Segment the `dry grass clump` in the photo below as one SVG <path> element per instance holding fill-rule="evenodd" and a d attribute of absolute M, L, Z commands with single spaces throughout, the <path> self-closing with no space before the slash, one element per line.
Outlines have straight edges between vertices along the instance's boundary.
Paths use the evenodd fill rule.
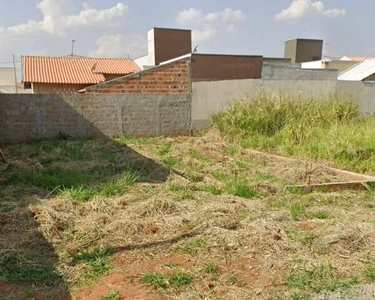
<path fill-rule="evenodd" d="M 133 286 L 138 282 L 141 290 L 149 286 L 163 292 L 172 299 L 194 298 L 201 299 L 306 299 L 314 293 L 354 286 L 353 277 L 360 282 L 370 282 L 375 261 L 372 251 L 375 245 L 375 233 L 373 192 L 356 192 L 314 193 L 309 195 L 287 192 L 284 186 L 297 183 L 314 183 L 341 180 L 336 175 L 313 163 L 289 163 L 252 154 L 237 144 L 228 144 L 219 137 L 217 132 L 209 132 L 203 137 L 174 139 L 158 138 L 146 140 L 122 138 L 132 150 L 125 150 L 99 143 L 101 151 L 93 154 L 99 161 L 105 156 L 109 166 L 89 167 L 72 180 L 66 173 L 47 173 L 52 179 L 47 187 L 59 181 L 58 175 L 65 174 L 64 181 L 73 185 L 71 192 L 79 192 L 86 201 L 78 201 L 70 194 L 28 185 L 26 190 L 35 189 L 41 193 L 40 199 L 29 206 L 45 239 L 54 247 L 59 257 L 58 269 L 73 289 L 110 274 L 112 266 L 125 276 L 120 282 Z M 125 171 L 137 172 L 139 179 L 126 185 L 126 189 L 107 195 L 95 193 L 86 198 L 84 193 L 118 179 Z M 25 184 L 30 177 L 23 177 L 14 169 L 11 175 L 4 173 L 6 180 L 11 179 L 6 192 L 7 198 L 16 197 L 15 182 Z M 154 168 L 142 168 L 135 163 L 124 169 L 127 153 L 152 159 Z M 79 147 L 61 146 L 51 158 L 57 159 L 57 152 L 69 157 L 90 159 Z M 46 164 L 46 168 L 54 169 L 55 164 L 63 171 L 64 164 L 60 161 Z M 73 184 L 83 173 L 85 181 L 78 187 Z M 121 153 L 114 160 L 112 154 Z M 168 174 L 167 178 L 157 180 Z"/>
<path fill-rule="evenodd" d="M 327 99 L 303 99 L 287 96 L 271 97 L 264 92 L 252 98 L 234 103 L 229 109 L 219 112 L 212 117 L 213 126 L 219 129 L 222 134 L 231 141 L 236 141 L 247 147 L 257 148 L 285 155 L 299 157 L 303 156 L 332 162 L 339 166 L 361 172 L 374 172 L 375 150 L 372 142 L 375 138 L 373 129 L 375 121 L 373 116 L 362 117 L 359 111 L 359 104 L 341 95 L 332 96 Z"/>
<path fill-rule="evenodd" d="M 330 170 L 326 167 L 321 165 L 310 162 L 304 161 L 303 160 L 294 162 L 286 161 L 284 162 L 279 160 L 271 159 L 267 159 L 264 171 L 285 180 L 291 184 L 315 184 L 335 182 L 342 182 L 347 181 L 347 179 Z"/>
<path fill-rule="evenodd" d="M 184 206 L 181 204 L 174 201 L 156 198 L 157 199 L 152 199 L 152 200 L 145 203 L 141 203 L 138 208 L 137 206 L 133 211 L 133 212 L 141 217 L 152 217 L 162 215 L 169 215 L 173 214 L 180 213 L 184 210 Z"/>
<path fill-rule="evenodd" d="M 318 252 L 323 249 L 324 250 L 330 249 L 336 252 L 342 253 L 346 253 L 348 255 L 353 255 L 354 253 L 361 254 L 366 253 L 370 254 L 375 246 L 375 232 L 372 224 L 367 223 L 363 223 L 356 226 L 345 224 L 341 224 L 333 226 L 326 228 L 319 238 L 315 241 L 313 246 L 317 249 L 316 252 Z"/>

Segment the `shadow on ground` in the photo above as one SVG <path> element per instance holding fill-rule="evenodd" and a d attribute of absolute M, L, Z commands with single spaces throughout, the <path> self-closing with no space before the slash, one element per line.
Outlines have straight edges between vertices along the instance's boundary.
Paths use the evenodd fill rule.
<path fill-rule="evenodd" d="M 59 196 L 64 193 L 78 201 L 88 201 L 95 195 L 109 197 L 121 195 L 132 181 L 159 183 L 166 181 L 169 175 L 169 170 L 126 146 L 126 139 L 119 144 L 107 137 L 102 131 L 108 129 L 107 120 L 100 110 L 95 110 L 96 115 L 90 117 L 98 119 L 96 125 L 89 121 L 82 113 L 75 110 L 64 98 L 57 95 L 50 95 L 50 98 L 36 99 L 31 105 L 28 97 L 19 97 L 17 104 L 27 118 L 27 123 L 19 125 L 20 119 L 18 112 L 11 114 L 5 109 L 0 109 L 0 114 L 7 114 L 7 122 L 1 122 L 5 119 L 0 117 L 0 138 L 2 143 L 50 138 L 50 140 L 40 141 L 1 147 L 10 165 L 0 164 L 0 300 L 29 299 L 51 299 L 60 300 L 71 299 L 68 285 L 58 273 L 59 258 L 56 250 L 38 230 L 40 225 L 36 222 L 29 206 L 40 199 L 47 199 Z M 39 161 L 45 169 L 37 171 L 34 166 Z M 89 96 L 85 101 L 89 104 L 92 100 Z M 93 136 L 97 139 L 79 139 Z M 10 99 L 2 98 L 0 104 Z M 113 113 L 117 115 L 118 111 L 114 109 Z M 75 101 L 73 95 L 71 101 Z M 14 128 L 16 122 L 18 127 Z M 57 225 L 56 230 L 60 232 Z"/>
<path fill-rule="evenodd" d="M 71 299 L 68 285 L 60 275 L 57 269 L 59 258 L 54 248 L 38 230 L 39 225 L 28 207 L 40 199 L 48 199 L 58 196 L 65 191 L 77 191 L 90 194 L 120 195 L 122 191 L 122 179 L 125 174 L 137 174 L 136 182 L 144 182 L 161 183 L 166 181 L 169 175 L 169 170 L 150 159 L 143 156 L 125 145 L 106 139 L 94 139 L 74 140 L 60 137 L 60 139 L 8 146 L 2 148 L 10 163 L 9 165 L 0 165 L 0 300 L 30 299 L 34 298 L 39 300 L 50 299 L 62 300 Z M 45 169 L 40 171 L 36 170 L 34 165 L 40 161 Z"/>

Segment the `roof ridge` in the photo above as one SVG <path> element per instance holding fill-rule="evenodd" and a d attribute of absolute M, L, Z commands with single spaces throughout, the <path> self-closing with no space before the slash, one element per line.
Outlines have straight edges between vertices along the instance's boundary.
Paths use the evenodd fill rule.
<path fill-rule="evenodd" d="M 83 56 L 73 56 L 75 57 L 69 56 L 52 56 L 34 55 L 24 55 L 21 57 L 28 58 L 43 58 L 62 59 L 83 59 L 102 60 L 125 60 L 134 61 L 133 59 L 125 57 L 123 58 L 119 57 L 117 58 L 99 57 Z"/>
<path fill-rule="evenodd" d="M 122 76 L 134 73 L 139 71 L 139 68 L 134 61 L 128 58 L 107 58 L 85 57 L 67 57 L 45 56 L 23 56 L 23 66 L 24 82 L 54 83 L 77 84 L 96 84 L 104 81 L 103 78 L 103 74 L 110 74 Z"/>

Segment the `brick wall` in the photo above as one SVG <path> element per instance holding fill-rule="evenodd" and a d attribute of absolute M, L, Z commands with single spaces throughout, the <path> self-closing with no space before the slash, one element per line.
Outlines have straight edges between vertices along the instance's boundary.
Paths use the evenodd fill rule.
<path fill-rule="evenodd" d="M 190 94 L 180 95 L 83 95 L 79 94 L 73 95 L 28 95 L 0 94 L 0 141 L 4 143 L 14 143 L 36 139 L 55 138 L 60 132 L 73 137 L 84 137 L 103 136 L 112 137 L 124 133 L 137 136 L 149 136 L 189 134 L 191 117 L 191 98 Z"/>
<path fill-rule="evenodd" d="M 190 58 L 186 59 L 182 59 L 165 65 L 160 66 L 137 73 L 101 84 L 85 88 L 87 94 L 103 93 L 120 94 L 186 94 L 190 92 L 189 81 L 189 66 Z"/>

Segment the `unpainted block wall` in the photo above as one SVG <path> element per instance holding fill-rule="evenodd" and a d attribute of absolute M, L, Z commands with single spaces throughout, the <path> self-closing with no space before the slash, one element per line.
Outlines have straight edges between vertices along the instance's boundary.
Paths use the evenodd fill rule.
<path fill-rule="evenodd" d="M 262 72 L 262 80 L 290 80 L 297 81 L 320 80 L 337 80 L 338 76 L 338 71 L 329 69 L 301 69 L 299 65 L 284 65 L 268 64 L 264 64 Z"/>
<path fill-rule="evenodd" d="M 190 92 L 189 81 L 189 66 L 190 58 L 184 59 L 150 69 L 142 71 L 141 72 L 93 86 L 85 88 L 87 94 L 100 93 L 123 94 L 123 93 L 130 94 L 185 94 Z"/>
<path fill-rule="evenodd" d="M 228 108 L 232 103 L 246 99 L 250 99 L 260 93 L 266 93 L 272 97 L 287 96 L 297 97 L 301 99 L 326 99 L 333 95 L 337 95 L 339 97 L 349 95 L 359 106 L 362 114 L 367 115 L 375 115 L 375 85 L 371 83 L 330 80 L 251 80 L 238 80 L 211 82 L 199 82 L 193 83 L 192 110 L 192 129 L 196 130 L 200 130 L 208 126 L 212 114 Z"/>
<path fill-rule="evenodd" d="M 60 132 L 75 138 L 101 136 L 112 137 L 124 133 L 137 136 L 180 135 L 189 134 L 191 118 L 191 95 L 63 95 L 22 95 L 0 94 L 0 140 L 4 143 L 16 143 L 30 140 L 52 138 L 56 137 Z"/>

